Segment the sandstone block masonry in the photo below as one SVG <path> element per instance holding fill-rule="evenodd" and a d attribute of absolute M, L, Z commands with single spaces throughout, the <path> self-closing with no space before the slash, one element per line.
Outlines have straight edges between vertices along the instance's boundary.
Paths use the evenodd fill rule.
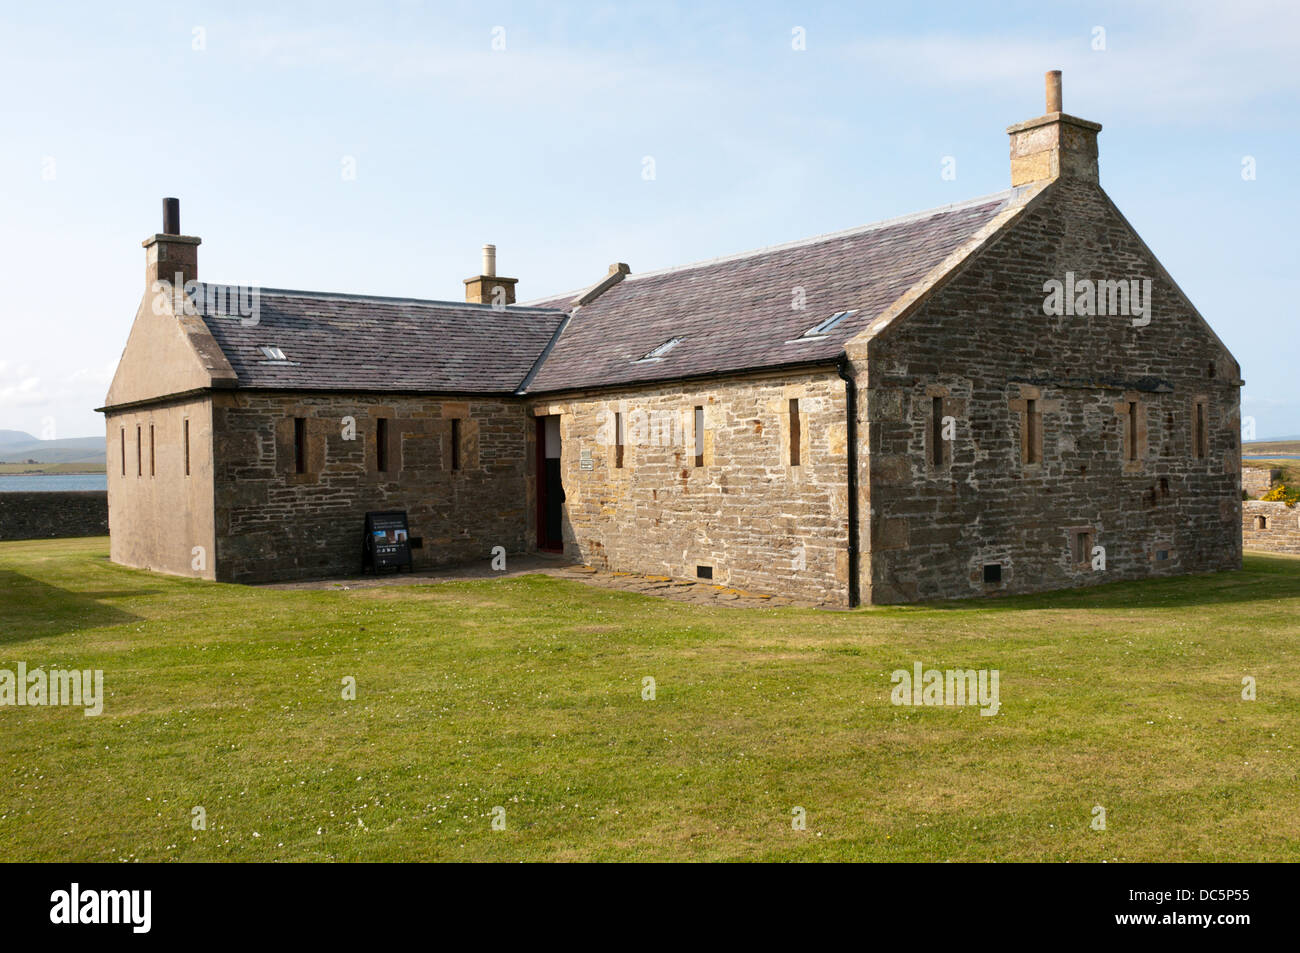
<path fill-rule="evenodd" d="M 1242 470 L 1242 491 L 1252 499 L 1257 499 L 1268 493 L 1274 484 L 1281 476 L 1281 470 L 1258 467 L 1244 466 Z"/>
<path fill-rule="evenodd" d="M 1300 555 L 1300 506 L 1288 507 L 1284 502 L 1267 502 L 1253 500 L 1242 503 L 1242 534 L 1244 547 L 1249 550 Z"/>
<path fill-rule="evenodd" d="M 13 540 L 107 535 L 109 531 L 107 493 L 103 491 L 72 491 L 32 492 L 22 491 L 0 493 L 0 540 Z"/>
<path fill-rule="evenodd" d="M 784 594 L 821 603 L 848 603 L 847 452 L 844 383 L 833 370 L 781 378 L 716 380 L 694 386 L 679 384 L 625 390 L 613 396 L 589 394 L 535 402 L 531 411 L 538 416 L 560 414 L 565 502 L 565 552 L 599 568 L 713 580 L 714 584 Z"/>
<path fill-rule="evenodd" d="M 1097 185 L 1062 178 L 993 245 L 924 302 L 914 317 L 869 339 L 858 374 L 870 380 L 864 405 L 869 420 L 868 501 L 872 516 L 870 558 L 864 562 L 863 593 L 874 603 L 1067 588 L 1160 574 L 1241 567 L 1238 371 L 1234 362 Z M 1047 315 L 1043 284 L 1068 272 L 1101 280 L 1152 279 L 1151 319 L 1145 325 L 1125 315 Z M 936 415 L 952 418 L 953 435 L 935 454 Z M 1094 567 L 1094 547 L 1104 549 L 1105 569 Z"/>
<path fill-rule="evenodd" d="M 216 534 L 216 578 L 228 581 L 266 581 L 360 572 L 363 519 L 367 510 L 407 510 L 411 535 L 423 544 L 412 552 L 415 569 L 488 558 L 496 545 L 514 553 L 523 550 L 532 519 L 527 496 L 528 422 L 522 402 L 476 398 L 467 400 L 385 395 L 234 392 L 215 396 L 213 413 Z"/>

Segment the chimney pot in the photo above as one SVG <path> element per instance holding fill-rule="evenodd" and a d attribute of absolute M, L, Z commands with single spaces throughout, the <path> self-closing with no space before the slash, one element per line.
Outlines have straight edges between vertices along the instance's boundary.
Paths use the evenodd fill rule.
<path fill-rule="evenodd" d="M 1097 183 L 1099 175 L 1097 135 L 1102 128 L 1100 124 L 1065 114 L 1062 107 L 1061 70 L 1052 70 L 1045 73 L 1046 111 L 1042 116 L 1013 125 L 1006 130 L 1010 136 L 1011 182 L 1013 187 L 1064 178 Z"/>
<path fill-rule="evenodd" d="M 180 229 L 180 203 L 178 198 L 172 197 L 167 197 L 162 199 L 163 209 L 163 223 L 162 234 L 177 235 L 181 234 Z"/>
<path fill-rule="evenodd" d="M 500 306 L 515 304 L 515 286 L 518 279 L 496 276 L 496 246 L 492 244 L 485 244 L 482 249 L 482 269 L 480 274 L 464 281 L 466 288 L 466 302 Z"/>
<path fill-rule="evenodd" d="M 1062 70 L 1050 70 L 1045 75 L 1046 99 L 1046 113 L 1063 113 L 1062 98 Z"/>

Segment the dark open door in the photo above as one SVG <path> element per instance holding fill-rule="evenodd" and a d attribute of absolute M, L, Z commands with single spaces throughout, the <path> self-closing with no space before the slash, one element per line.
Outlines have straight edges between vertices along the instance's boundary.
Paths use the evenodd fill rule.
<path fill-rule="evenodd" d="M 564 495 L 561 478 L 560 419 L 558 415 L 536 417 L 537 429 L 536 437 L 537 449 L 537 507 L 538 545 L 541 550 L 560 552 L 563 548 L 562 524 Z"/>

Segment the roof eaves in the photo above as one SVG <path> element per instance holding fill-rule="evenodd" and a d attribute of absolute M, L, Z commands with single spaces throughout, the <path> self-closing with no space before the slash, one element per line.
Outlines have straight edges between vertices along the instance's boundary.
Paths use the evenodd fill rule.
<path fill-rule="evenodd" d="M 569 393 L 612 391 L 636 387 L 644 387 L 683 382 L 724 379 L 736 377 L 765 376 L 796 369 L 823 367 L 829 368 L 837 366 L 843 358 L 843 350 L 835 354 L 769 364 L 761 364 L 727 370 L 713 370 L 666 376 L 637 378 L 605 383 L 594 383 L 545 388 L 525 393 L 522 389 L 517 393 L 522 396 L 552 396 Z"/>

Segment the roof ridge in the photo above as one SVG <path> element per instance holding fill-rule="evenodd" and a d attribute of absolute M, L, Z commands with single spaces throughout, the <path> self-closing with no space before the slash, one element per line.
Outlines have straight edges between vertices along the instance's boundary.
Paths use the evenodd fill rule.
<path fill-rule="evenodd" d="M 663 275 L 756 256 L 767 253 L 790 249 L 865 233 L 882 228 L 918 221 L 936 215 L 985 204 L 998 199 L 1005 203 L 1022 191 L 1024 187 L 1013 187 L 998 192 L 857 226 L 739 252 L 641 273 L 631 272 L 623 280 L 630 281 Z M 552 301 L 574 297 L 588 290 L 591 285 L 568 292 L 546 295 L 530 300 L 535 301 Z"/>
<path fill-rule="evenodd" d="M 252 286 L 259 294 L 275 296 L 317 298 L 337 300 L 391 302 L 398 302 L 475 310 L 500 310 L 496 306 L 489 304 L 433 299 L 421 299 L 408 296 L 389 296 L 271 288 L 259 286 Z M 505 310 L 513 312 L 528 311 L 550 314 L 555 313 L 561 314 L 568 313 L 565 309 L 536 307 L 525 304 L 507 305 Z M 219 282 L 199 282 L 200 285 L 229 288 L 242 286 Z"/>
<path fill-rule="evenodd" d="M 849 228 L 820 234 L 788 242 L 774 244 L 727 255 L 648 272 L 629 274 L 625 280 L 629 281 L 664 275 L 757 256 L 768 253 L 797 248 L 871 232 L 879 229 L 918 221 L 941 214 L 990 203 L 994 199 L 1005 203 L 1017 194 L 1018 188 L 1009 188 L 995 193 Z"/>

